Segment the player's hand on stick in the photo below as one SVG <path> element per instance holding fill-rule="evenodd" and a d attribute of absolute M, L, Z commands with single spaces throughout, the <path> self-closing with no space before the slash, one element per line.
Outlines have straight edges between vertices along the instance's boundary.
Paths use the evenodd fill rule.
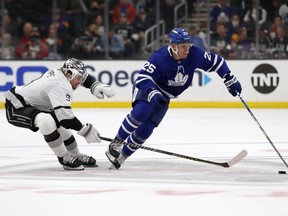
<path fill-rule="evenodd" d="M 115 95 L 115 91 L 108 85 L 102 83 L 98 81 L 97 81 L 93 83 L 90 88 L 90 92 L 95 96 L 100 99 L 104 99 L 104 95 L 105 96 L 108 98 L 110 98 L 114 96 Z"/>
<path fill-rule="evenodd" d="M 230 72 L 226 74 L 225 73 L 224 79 L 224 83 L 228 90 L 230 94 L 231 94 L 235 97 L 236 96 L 242 92 L 242 88 L 240 83 L 235 76 L 230 74 Z"/>
<path fill-rule="evenodd" d="M 148 94 L 148 102 L 149 102 L 155 107 L 160 109 L 164 106 L 162 105 L 168 105 L 168 101 L 166 97 L 162 95 L 159 91 L 155 89 L 151 89 Z"/>
<path fill-rule="evenodd" d="M 84 137 L 85 138 L 87 143 L 100 143 L 101 141 L 100 137 L 98 136 L 100 135 L 96 128 L 94 128 L 92 124 L 88 123 L 87 123 L 85 124 L 84 124 L 80 131 L 77 132 L 77 134 Z"/>

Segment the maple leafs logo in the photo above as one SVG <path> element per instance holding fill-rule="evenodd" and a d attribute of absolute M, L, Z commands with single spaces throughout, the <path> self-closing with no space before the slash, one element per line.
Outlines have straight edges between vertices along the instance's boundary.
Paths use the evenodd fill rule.
<path fill-rule="evenodd" d="M 171 86 L 182 86 L 186 84 L 184 83 L 186 83 L 188 79 L 188 75 L 185 75 L 184 67 L 182 66 L 178 66 L 177 73 L 175 77 L 174 76 L 174 80 L 168 80 L 168 85 Z"/>

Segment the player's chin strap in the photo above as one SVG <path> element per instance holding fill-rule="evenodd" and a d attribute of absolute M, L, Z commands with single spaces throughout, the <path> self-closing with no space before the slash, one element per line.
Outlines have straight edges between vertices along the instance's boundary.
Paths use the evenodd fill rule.
<path fill-rule="evenodd" d="M 180 59 L 180 56 L 178 54 L 178 47 L 176 43 L 176 50 L 173 49 L 171 45 L 171 43 L 169 46 L 173 53 Z"/>

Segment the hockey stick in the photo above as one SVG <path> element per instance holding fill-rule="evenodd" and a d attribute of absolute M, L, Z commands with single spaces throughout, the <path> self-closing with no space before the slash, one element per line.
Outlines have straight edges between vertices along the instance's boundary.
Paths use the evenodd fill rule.
<path fill-rule="evenodd" d="M 222 163 L 206 160 L 193 157 L 180 154 L 154 148 L 145 146 L 138 144 L 132 143 L 134 144 L 128 144 L 127 142 L 123 142 L 122 145 L 129 145 L 133 147 L 139 148 L 141 149 L 155 152 L 168 155 L 186 159 L 209 164 L 220 166 L 226 168 L 228 168 L 234 165 L 239 162 L 246 157 L 247 153 L 247 151 L 245 150 L 243 150 L 232 159 L 230 161 Z M 113 140 L 114 139 L 103 137 L 104 136 L 99 136 L 101 140 L 112 142 Z"/>
<path fill-rule="evenodd" d="M 272 146 L 280 158 L 286 166 L 288 169 L 288 166 L 286 162 L 283 158 L 280 153 L 275 146 L 265 131 L 256 118 L 250 109 L 247 104 L 241 96 L 239 93 L 238 96 L 250 114 L 251 116 L 254 120 L 264 135 Z"/>

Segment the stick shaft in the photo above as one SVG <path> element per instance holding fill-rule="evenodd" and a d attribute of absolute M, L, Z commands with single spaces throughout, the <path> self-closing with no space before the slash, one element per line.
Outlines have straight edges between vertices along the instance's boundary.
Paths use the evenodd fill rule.
<path fill-rule="evenodd" d="M 164 154 L 181 158 L 205 163 L 219 166 L 226 167 L 226 168 L 229 167 L 228 163 L 220 163 L 212 161 L 202 159 L 193 157 L 180 154 L 167 151 L 154 148 L 141 145 L 132 143 L 134 144 L 130 144 L 129 145 L 142 149 L 159 153 Z M 113 139 L 101 136 L 99 136 L 102 140 L 111 142 Z M 126 145 L 128 145 L 128 143 L 124 142 L 121 144 Z"/>
<path fill-rule="evenodd" d="M 238 96 L 243 104 L 246 108 L 250 114 L 251 116 L 254 120 L 264 135 L 272 146 L 276 152 L 287 168 L 288 168 L 288 165 L 278 150 L 275 146 L 272 141 L 259 122 L 256 118 L 255 116 L 250 109 L 247 104 L 244 100 L 239 94 Z"/>

